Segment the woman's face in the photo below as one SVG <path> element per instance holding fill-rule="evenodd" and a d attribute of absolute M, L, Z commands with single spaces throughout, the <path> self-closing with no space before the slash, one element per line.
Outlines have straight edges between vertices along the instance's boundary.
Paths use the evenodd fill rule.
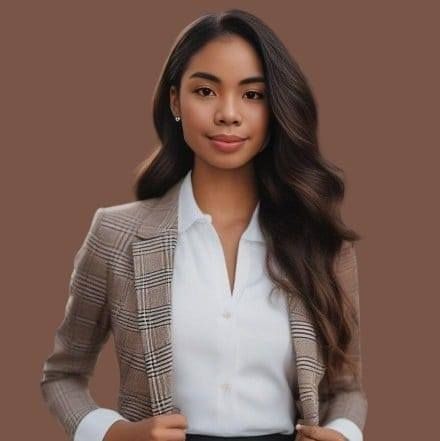
<path fill-rule="evenodd" d="M 242 166 L 250 161 L 259 151 L 265 141 L 268 132 L 269 112 L 264 82 L 254 77 L 263 78 L 263 70 L 259 57 L 251 45 L 239 36 L 227 36 L 211 41 L 192 57 L 182 77 L 180 96 L 173 85 L 170 90 L 170 106 L 174 116 L 180 116 L 182 127 L 184 139 L 196 156 L 195 160 L 203 161 L 213 167 L 230 169 Z M 235 135 L 246 140 L 235 148 L 232 144 L 217 145 L 209 138 L 220 134 Z M 252 77 L 254 78 L 243 83 L 240 82 Z"/>

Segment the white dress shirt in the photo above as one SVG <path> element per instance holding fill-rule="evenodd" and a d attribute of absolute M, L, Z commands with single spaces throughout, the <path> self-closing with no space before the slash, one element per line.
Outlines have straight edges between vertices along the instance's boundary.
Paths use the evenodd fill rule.
<path fill-rule="evenodd" d="M 274 433 L 293 434 L 296 416 L 292 389 L 295 379 L 295 355 L 290 332 L 288 309 L 285 297 L 276 289 L 269 295 L 273 285 L 266 272 L 264 263 L 266 247 L 258 222 L 259 202 L 239 242 L 233 290 L 231 294 L 224 252 L 210 215 L 201 211 L 194 197 L 190 170 L 184 178 L 179 194 L 178 211 L 178 237 L 175 253 L 172 286 L 172 338 L 174 368 L 173 389 L 174 403 L 186 417 L 188 424 L 187 433 L 220 436 L 252 436 Z M 113 409 L 100 408 L 92 411 L 82 419 L 75 434 L 74 441 L 102 441 L 106 432 L 114 422 L 125 418 Z M 350 441 L 363 441 L 363 436 L 359 427 L 348 418 L 337 418 L 325 426 L 338 431 Z"/>

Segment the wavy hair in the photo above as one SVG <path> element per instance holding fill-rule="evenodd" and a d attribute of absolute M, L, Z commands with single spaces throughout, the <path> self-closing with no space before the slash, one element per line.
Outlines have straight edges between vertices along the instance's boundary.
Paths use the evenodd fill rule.
<path fill-rule="evenodd" d="M 213 39 L 225 35 L 238 35 L 250 43 L 261 59 L 266 79 L 270 118 L 267 146 L 253 158 L 260 202 L 259 223 L 267 245 L 266 266 L 274 285 L 287 294 L 290 306 L 295 295 L 302 298 L 316 325 L 317 336 L 322 347 L 330 391 L 333 381 L 346 365 L 357 377 L 357 367 L 347 352 L 358 322 L 353 302 L 339 285 L 333 265 L 345 241 L 353 242 L 360 239 L 359 234 L 345 226 L 341 218 L 340 210 L 345 190 L 343 171 L 323 158 L 320 152 L 317 137 L 317 108 L 309 85 L 299 66 L 272 30 L 257 17 L 241 9 L 232 9 L 222 12 L 203 15 L 186 27 L 178 37 L 165 63 L 154 92 L 153 107 L 154 124 L 160 143 L 153 154 L 137 167 L 134 188 L 137 200 L 161 197 L 193 167 L 194 153 L 185 142 L 181 124 L 176 124 L 169 105 L 169 90 L 173 84 L 179 91 L 181 78 L 192 55 Z"/>

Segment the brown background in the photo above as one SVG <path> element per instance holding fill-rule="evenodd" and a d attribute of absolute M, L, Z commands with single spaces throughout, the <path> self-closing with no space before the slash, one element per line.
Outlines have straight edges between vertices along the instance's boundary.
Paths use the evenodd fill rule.
<path fill-rule="evenodd" d="M 2 439 L 43 439 L 47 441 L 67 439 L 43 403 L 39 387 L 43 362 L 52 349 L 53 335 L 62 318 L 74 256 L 97 208 L 133 201 L 134 169 L 158 141 L 152 127 L 151 106 L 153 89 L 172 44 L 183 27 L 205 12 L 237 7 L 253 12 L 274 29 L 300 64 L 312 85 L 319 107 L 321 148 L 326 156 L 347 172 L 347 194 L 344 206 L 345 220 L 365 237 L 358 245 L 364 382 L 370 402 L 365 435 L 366 440 L 437 439 L 439 283 L 438 151 L 439 103 L 438 35 L 433 28 L 439 15 L 432 2 L 370 1 L 277 1 L 194 2 L 88 1 L 2 1 L 2 133 L 2 221 L 4 234 L 2 316 Z M 99 359 L 90 387 L 99 405 L 115 408 L 118 385 L 118 370 L 111 336 Z"/>

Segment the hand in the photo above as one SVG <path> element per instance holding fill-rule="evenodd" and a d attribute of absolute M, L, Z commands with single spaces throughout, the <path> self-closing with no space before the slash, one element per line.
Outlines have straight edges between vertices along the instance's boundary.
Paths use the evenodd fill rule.
<path fill-rule="evenodd" d="M 104 441 L 184 441 L 186 436 L 187 420 L 183 414 L 177 413 L 165 414 L 143 419 L 136 422 L 131 422 L 123 420 L 116 421 L 109 429 L 104 437 Z"/>
<path fill-rule="evenodd" d="M 322 427 L 315 425 L 314 426 L 308 425 L 297 425 L 296 428 L 301 435 L 300 437 L 300 441 L 348 441 L 340 432 L 326 427 Z"/>

